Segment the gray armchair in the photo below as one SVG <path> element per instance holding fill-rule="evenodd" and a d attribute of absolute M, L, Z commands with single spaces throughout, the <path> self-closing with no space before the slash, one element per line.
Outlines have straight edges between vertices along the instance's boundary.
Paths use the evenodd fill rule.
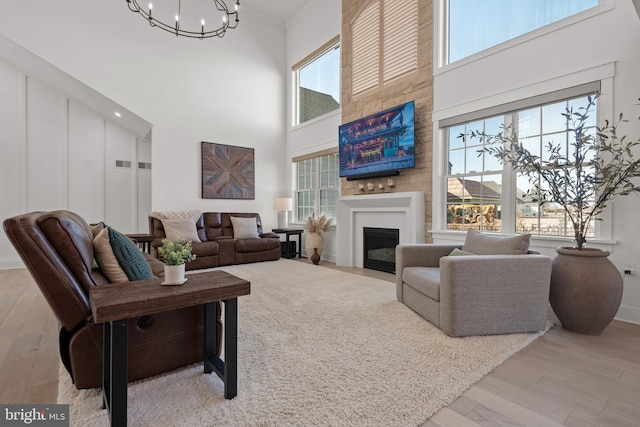
<path fill-rule="evenodd" d="M 398 300 L 403 303 L 447 334 L 453 337 L 542 331 L 546 326 L 551 269 L 551 258 L 531 252 L 517 255 L 487 255 L 449 256 L 454 248 L 462 249 L 462 245 L 426 244 L 403 244 L 396 247 L 396 284 Z"/>

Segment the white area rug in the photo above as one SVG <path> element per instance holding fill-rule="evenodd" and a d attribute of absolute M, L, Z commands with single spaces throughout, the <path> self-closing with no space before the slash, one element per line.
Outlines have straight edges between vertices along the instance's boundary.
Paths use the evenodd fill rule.
<path fill-rule="evenodd" d="M 238 298 L 238 396 L 231 400 L 223 399 L 223 384 L 215 374 L 204 375 L 201 363 L 157 377 L 139 381 L 129 386 L 129 426 L 328 426 L 416 426 L 453 401 L 464 391 L 513 354 L 542 334 L 520 334 L 484 337 L 450 338 L 395 299 L 395 283 L 342 272 L 310 264 L 283 260 L 221 268 L 252 283 L 251 295 Z M 71 426 L 108 426 L 106 413 L 101 408 L 100 389 L 78 391 L 72 385 L 66 372 L 61 371 L 58 403 L 70 403 Z"/>

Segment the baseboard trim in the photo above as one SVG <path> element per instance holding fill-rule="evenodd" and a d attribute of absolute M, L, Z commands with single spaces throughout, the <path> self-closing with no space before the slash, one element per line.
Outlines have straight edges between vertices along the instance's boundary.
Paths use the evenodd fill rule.
<path fill-rule="evenodd" d="M 0 270 L 8 269 L 12 269 L 23 268 L 26 267 L 20 258 L 6 258 L 4 259 L 0 259 Z"/>
<path fill-rule="evenodd" d="M 640 324 L 640 308 L 624 306 L 620 306 L 620 307 L 615 318 L 617 320 L 629 323 Z"/>

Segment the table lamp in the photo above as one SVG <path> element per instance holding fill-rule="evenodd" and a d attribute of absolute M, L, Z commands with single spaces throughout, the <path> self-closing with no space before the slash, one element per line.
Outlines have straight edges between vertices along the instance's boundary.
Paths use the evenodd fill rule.
<path fill-rule="evenodd" d="M 275 198 L 274 201 L 274 210 L 278 211 L 278 228 L 286 228 L 288 224 L 288 211 L 292 210 L 293 205 L 292 204 L 292 198 Z"/>

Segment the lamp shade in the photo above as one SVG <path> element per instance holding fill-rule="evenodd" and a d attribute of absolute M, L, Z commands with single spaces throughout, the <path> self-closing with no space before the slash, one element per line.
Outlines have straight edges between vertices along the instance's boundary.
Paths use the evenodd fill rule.
<path fill-rule="evenodd" d="M 274 200 L 274 210 L 281 211 L 288 211 L 292 210 L 293 205 L 292 202 L 292 198 L 277 198 L 275 199 Z"/>

